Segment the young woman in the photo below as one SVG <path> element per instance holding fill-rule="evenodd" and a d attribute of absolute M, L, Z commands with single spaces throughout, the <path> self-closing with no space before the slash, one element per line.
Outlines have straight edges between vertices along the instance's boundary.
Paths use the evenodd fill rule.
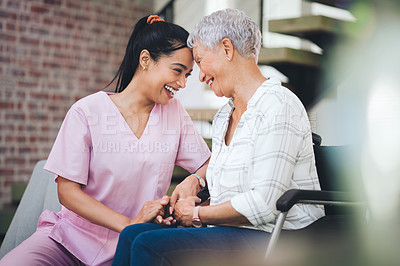
<path fill-rule="evenodd" d="M 164 217 L 164 208 L 170 198 L 164 197 L 170 184 L 174 164 L 182 166 L 192 173 L 204 178 L 210 151 L 203 140 L 196 131 L 187 113 L 174 95 L 185 86 L 194 64 L 191 50 L 186 45 L 188 32 L 178 25 L 165 22 L 153 14 L 138 21 L 129 40 L 125 56 L 116 76 L 117 86 L 115 94 L 101 91 L 83 98 L 74 104 L 67 114 L 44 168 L 57 176 L 59 200 L 63 207 L 59 213 L 45 211 L 39 219 L 37 231 L 29 238 L 2 259 L 0 265 L 72 265 L 76 264 L 97 265 L 111 265 L 120 231 L 127 226 L 132 224 L 155 221 L 164 225 L 170 225 L 174 222 L 172 217 Z"/>
<path fill-rule="evenodd" d="M 261 34 L 256 24 L 242 11 L 226 8 L 203 18 L 189 36 L 188 43 L 193 49 L 194 58 L 200 69 L 200 81 L 208 84 L 217 96 L 230 98 L 229 102 L 218 111 L 213 120 L 212 154 L 207 171 L 206 181 L 210 194 L 210 204 L 206 206 L 196 206 L 198 199 L 193 195 L 175 202 L 175 191 L 171 198 L 171 205 L 175 206 L 174 217 L 183 226 L 200 228 L 168 228 L 160 225 L 147 223 L 129 226 L 121 234 L 113 264 L 119 265 L 252 265 L 264 256 L 271 230 L 274 226 L 277 214 L 275 205 L 278 198 L 286 191 L 292 188 L 319 190 L 320 186 L 317 176 L 313 151 L 311 130 L 306 111 L 298 98 L 275 78 L 266 79 L 257 67 L 257 60 L 261 44 Z M 307 205 L 297 205 L 289 211 L 284 229 L 301 229 L 324 215 L 322 207 Z M 184 180 L 175 190 L 189 189 L 191 182 Z M 207 228 L 201 225 L 213 225 Z"/>

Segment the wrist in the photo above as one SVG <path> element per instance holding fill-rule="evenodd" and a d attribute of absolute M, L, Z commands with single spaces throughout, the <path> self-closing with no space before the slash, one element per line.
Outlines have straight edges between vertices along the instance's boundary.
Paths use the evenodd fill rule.
<path fill-rule="evenodd" d="M 193 212 L 192 225 L 194 227 L 202 227 L 202 222 L 200 218 L 200 214 L 199 213 L 201 206 L 197 206 L 193 208 Z"/>
<path fill-rule="evenodd" d="M 191 186 L 195 188 L 196 194 L 202 189 L 196 176 L 192 175 L 189 175 L 186 179 L 190 180 Z"/>
<path fill-rule="evenodd" d="M 140 219 L 137 217 L 133 218 L 131 218 L 128 225 L 127 226 L 134 224 L 136 224 L 141 223 Z"/>
<path fill-rule="evenodd" d="M 206 187 L 206 183 L 205 179 L 204 179 L 200 176 L 198 174 L 192 173 L 194 174 L 190 174 L 195 177 L 196 177 L 198 184 L 200 186 L 200 190 L 201 189 Z"/>

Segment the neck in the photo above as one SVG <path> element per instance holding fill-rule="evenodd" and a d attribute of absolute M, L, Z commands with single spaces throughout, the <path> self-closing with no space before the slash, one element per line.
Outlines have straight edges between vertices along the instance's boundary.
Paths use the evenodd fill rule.
<path fill-rule="evenodd" d="M 254 61 L 242 57 L 238 59 L 244 62 L 235 63 L 231 72 L 231 76 L 233 77 L 231 84 L 233 84 L 232 91 L 232 95 L 231 95 L 235 109 L 235 110 L 242 114 L 247 108 L 247 104 L 257 89 L 263 82 L 267 80 L 262 74 L 257 65 Z"/>
<path fill-rule="evenodd" d="M 118 105 L 126 109 L 128 109 L 133 113 L 150 113 L 155 104 L 155 103 L 147 98 L 143 92 L 145 91 L 146 87 L 145 83 L 140 81 L 140 78 L 135 78 L 135 76 L 128 85 L 122 92 L 115 95 L 118 102 Z"/>

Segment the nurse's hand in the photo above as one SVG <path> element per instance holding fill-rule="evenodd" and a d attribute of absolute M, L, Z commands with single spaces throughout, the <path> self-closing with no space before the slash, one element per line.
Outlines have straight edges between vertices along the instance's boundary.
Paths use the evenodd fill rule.
<path fill-rule="evenodd" d="M 155 221 L 157 223 L 166 225 L 170 225 L 175 223 L 175 221 L 173 217 L 167 217 L 163 218 L 165 214 L 165 207 L 168 206 L 169 200 L 169 196 L 165 196 L 160 199 L 145 202 L 145 203 L 140 211 L 137 216 L 133 219 L 132 220 L 132 224 L 137 223 L 144 223 L 151 222 Z"/>
<path fill-rule="evenodd" d="M 174 213 L 175 206 L 178 200 L 183 199 L 194 196 L 198 195 L 197 194 L 201 189 L 198 180 L 195 176 L 191 175 L 187 176 L 182 182 L 177 185 L 173 192 L 171 196 L 170 203 L 170 213 Z"/>

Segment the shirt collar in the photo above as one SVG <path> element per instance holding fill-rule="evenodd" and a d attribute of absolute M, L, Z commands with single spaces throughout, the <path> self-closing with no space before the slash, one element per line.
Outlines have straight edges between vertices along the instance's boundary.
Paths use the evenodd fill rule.
<path fill-rule="evenodd" d="M 254 106 L 267 90 L 271 87 L 276 86 L 276 85 L 281 86 L 281 82 L 278 78 L 274 77 L 270 77 L 270 78 L 262 83 L 259 88 L 258 88 L 250 99 L 247 105 L 248 108 Z M 229 98 L 228 104 L 232 110 L 235 106 L 234 106 L 232 98 Z"/>
<path fill-rule="evenodd" d="M 255 105 L 263 95 L 269 88 L 277 85 L 279 86 L 281 85 L 281 81 L 278 78 L 274 77 L 270 77 L 269 79 L 263 82 L 260 86 L 255 92 L 247 104 L 248 108 Z"/>

